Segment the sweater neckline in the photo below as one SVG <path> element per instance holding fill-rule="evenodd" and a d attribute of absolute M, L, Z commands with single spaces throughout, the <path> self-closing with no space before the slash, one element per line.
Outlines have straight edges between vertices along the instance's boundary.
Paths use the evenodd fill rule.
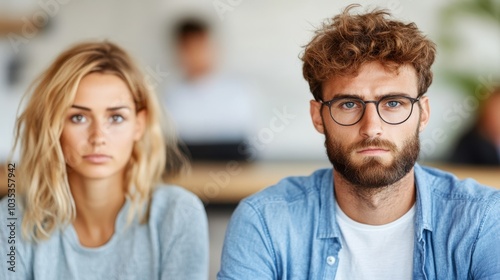
<path fill-rule="evenodd" d="M 89 253 L 93 254 L 100 253 L 104 253 L 111 250 L 116 244 L 122 235 L 126 225 L 126 216 L 128 212 L 130 205 L 130 201 L 127 197 L 124 204 L 120 210 L 116 218 L 115 223 L 115 228 L 114 232 L 109 240 L 104 244 L 100 246 L 96 247 L 86 247 L 81 244 L 76 231 L 72 223 L 68 225 L 66 229 L 63 232 L 64 237 L 77 252 L 84 253 Z"/>

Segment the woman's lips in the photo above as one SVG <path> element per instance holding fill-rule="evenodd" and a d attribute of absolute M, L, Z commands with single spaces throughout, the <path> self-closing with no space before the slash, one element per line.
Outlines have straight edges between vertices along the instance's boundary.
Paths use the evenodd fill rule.
<path fill-rule="evenodd" d="M 111 156 L 106 155 L 102 154 L 92 154 L 84 156 L 83 157 L 84 159 L 89 162 L 94 163 L 105 163 L 111 160 Z"/>

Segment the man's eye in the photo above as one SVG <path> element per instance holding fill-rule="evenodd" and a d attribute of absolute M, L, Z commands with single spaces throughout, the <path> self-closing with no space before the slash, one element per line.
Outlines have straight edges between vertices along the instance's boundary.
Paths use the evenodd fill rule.
<path fill-rule="evenodd" d="M 354 109 L 362 107 L 360 103 L 356 101 L 344 101 L 340 103 L 340 108 L 345 109 Z"/>
<path fill-rule="evenodd" d="M 388 107 L 394 108 L 395 107 L 399 106 L 401 103 L 398 101 L 392 100 L 390 101 L 389 101 L 386 103 Z"/>
<path fill-rule="evenodd" d="M 334 102 L 331 107 L 333 107 L 335 111 L 336 110 L 347 110 L 347 111 L 360 109 L 361 108 L 363 107 L 360 101 L 359 100 L 347 99 L 341 99 L 334 101 Z"/>
<path fill-rule="evenodd" d="M 356 107 L 356 103 L 354 102 L 345 102 L 342 104 L 342 108 L 349 109 L 355 108 Z"/>
<path fill-rule="evenodd" d="M 79 114 L 75 115 L 74 115 L 70 117 L 71 122 L 76 123 L 82 123 L 86 121 L 86 119 L 83 115 Z"/>
<path fill-rule="evenodd" d="M 404 108 L 408 108 L 411 104 L 408 99 L 400 97 L 391 97 L 393 98 L 389 98 L 383 101 L 382 104 L 385 108 L 394 109 L 398 108 L 400 109 Z"/>

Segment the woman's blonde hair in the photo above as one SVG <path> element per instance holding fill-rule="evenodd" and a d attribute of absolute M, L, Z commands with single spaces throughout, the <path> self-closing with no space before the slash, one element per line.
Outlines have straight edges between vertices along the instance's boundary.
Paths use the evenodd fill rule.
<path fill-rule="evenodd" d="M 30 98 L 16 124 L 14 151 L 19 143 L 21 147 L 19 170 L 19 193 L 22 197 L 24 212 L 22 227 L 23 235 L 26 239 L 40 240 L 47 239 L 60 225 L 67 225 L 73 221 L 76 215 L 75 205 L 68 183 L 65 160 L 60 143 L 60 138 L 63 128 L 63 124 L 67 111 L 71 106 L 81 79 L 91 73 L 103 73 L 116 75 L 128 85 L 137 111 L 146 110 L 146 126 L 144 134 L 140 140 L 135 142 L 131 157 L 125 171 L 126 195 L 132 202 L 129 221 L 136 215 L 142 215 L 142 221 L 148 213 L 141 211 L 148 206 L 154 186 L 161 181 L 164 172 L 175 176 L 187 162 L 179 150 L 173 133 L 165 133 L 160 121 L 164 119 L 160 105 L 152 88 L 129 55 L 121 48 L 114 43 L 106 42 L 86 42 L 75 45 L 59 55 L 52 64 L 33 84 L 25 97 L 31 92 Z"/>

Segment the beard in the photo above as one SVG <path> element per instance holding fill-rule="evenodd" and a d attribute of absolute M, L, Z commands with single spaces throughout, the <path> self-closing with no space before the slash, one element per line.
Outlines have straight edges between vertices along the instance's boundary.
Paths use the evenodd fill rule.
<path fill-rule="evenodd" d="M 345 147 L 339 142 L 331 138 L 327 132 L 325 134 L 326 138 L 325 142 L 328 158 L 333 165 L 335 170 L 343 176 L 345 180 L 356 186 L 366 189 L 375 189 L 394 184 L 408 174 L 414 166 L 420 151 L 419 133 L 418 128 L 414 135 L 405 140 L 402 147 L 398 150 L 397 146 L 393 143 L 387 140 L 383 140 L 378 138 L 368 139 L 353 144 L 349 146 Z M 379 156 L 366 156 L 361 163 L 357 164 L 352 160 L 351 155 L 354 151 L 369 147 L 377 147 L 388 150 L 393 156 L 392 162 L 385 164 Z"/>

